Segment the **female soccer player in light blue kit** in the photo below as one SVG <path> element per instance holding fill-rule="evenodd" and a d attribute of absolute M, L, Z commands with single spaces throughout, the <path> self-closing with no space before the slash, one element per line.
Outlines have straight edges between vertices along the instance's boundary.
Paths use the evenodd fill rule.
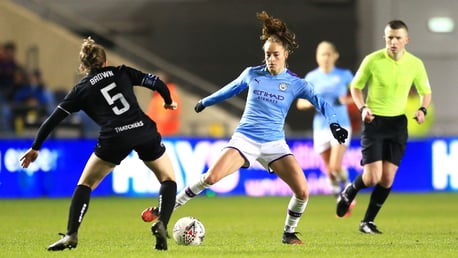
<path fill-rule="evenodd" d="M 271 17 L 265 12 L 257 13 L 257 17 L 263 24 L 261 39 L 265 56 L 265 64 L 260 66 L 246 68 L 238 78 L 211 95 L 200 100 L 195 107 L 195 112 L 200 112 L 206 107 L 216 104 L 236 95 L 247 89 L 248 93 L 245 109 L 239 125 L 236 129 L 230 141 L 217 160 L 197 182 L 186 187 L 177 195 L 176 208 L 184 204 L 210 186 L 216 183 L 223 178 L 237 171 L 241 168 L 246 168 L 256 161 L 260 162 L 269 172 L 275 172 L 282 180 L 288 184 L 294 194 L 289 202 L 282 241 L 287 244 L 302 244 L 295 231 L 300 218 L 306 207 L 309 195 L 306 178 L 302 170 L 285 141 L 284 124 L 287 113 L 291 105 L 296 98 L 304 98 L 309 100 L 319 111 L 325 115 L 335 138 L 340 142 L 344 142 L 348 135 L 347 131 L 339 125 L 333 107 L 316 95 L 313 90 L 306 82 L 287 69 L 286 62 L 287 57 L 297 46 L 294 35 L 281 20 Z M 156 208 L 147 208 L 142 215 L 158 212 Z"/>
<path fill-rule="evenodd" d="M 340 125 L 346 129 L 349 133 L 349 139 L 351 135 L 351 125 L 350 118 L 348 113 L 347 104 L 353 103 L 352 99 L 348 95 L 348 91 L 353 75 L 350 70 L 334 66 L 338 60 L 339 54 L 334 44 L 328 41 L 323 41 L 318 44 L 316 51 L 316 59 L 318 67 L 307 73 L 305 77 L 306 81 L 311 83 L 316 93 L 333 105 L 336 115 L 339 117 Z M 343 144 L 339 144 L 333 137 L 329 129 L 329 125 L 326 118 L 323 114 L 317 112 L 314 117 L 313 124 L 313 140 L 315 152 L 320 154 L 324 162 L 325 171 L 330 181 L 332 189 L 332 193 L 336 196 L 342 191 L 342 187 L 348 184 L 348 171 L 342 167 L 342 162 L 344 154 L 350 142 L 351 141 L 347 141 Z M 301 110 L 307 109 L 313 107 L 311 103 L 304 99 L 298 99 L 296 107 Z"/>

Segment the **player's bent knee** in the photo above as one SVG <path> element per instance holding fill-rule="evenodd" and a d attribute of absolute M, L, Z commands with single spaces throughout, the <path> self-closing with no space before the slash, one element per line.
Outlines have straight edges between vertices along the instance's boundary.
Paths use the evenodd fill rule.
<path fill-rule="evenodd" d="M 368 187 L 374 186 L 375 185 L 379 183 L 381 181 L 377 178 L 367 178 L 364 180 L 364 184 Z"/>
<path fill-rule="evenodd" d="M 297 198 L 304 201 L 307 200 L 308 200 L 309 196 L 309 194 L 307 190 L 300 190 L 302 191 L 298 191 L 294 192 L 294 193 L 296 197 Z"/>

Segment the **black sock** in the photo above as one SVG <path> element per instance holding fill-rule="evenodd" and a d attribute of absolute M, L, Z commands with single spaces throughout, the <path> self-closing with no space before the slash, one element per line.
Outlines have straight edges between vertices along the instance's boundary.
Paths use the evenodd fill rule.
<path fill-rule="evenodd" d="M 176 182 L 172 181 L 166 181 L 161 184 L 161 186 L 159 194 L 159 204 L 160 214 L 158 219 L 162 221 L 163 222 L 166 229 L 171 216 L 174 209 L 176 198 L 177 191 L 177 187 Z"/>
<path fill-rule="evenodd" d="M 359 174 L 355 179 L 351 185 L 348 189 L 347 191 L 347 195 L 352 199 L 354 198 L 359 191 L 360 190 L 366 188 L 366 187 L 362 179 L 362 174 Z"/>
<path fill-rule="evenodd" d="M 364 183 L 362 179 L 362 174 L 359 174 L 355 179 L 353 183 L 353 188 L 357 191 L 358 191 L 367 187 Z"/>
<path fill-rule="evenodd" d="M 389 195 L 391 188 L 385 188 L 377 184 L 374 189 L 372 193 L 370 198 L 370 202 L 367 209 L 364 220 L 365 222 L 374 221 L 375 218 L 382 206 L 385 201 Z"/>
<path fill-rule="evenodd" d="M 67 229 L 67 234 L 69 235 L 74 233 L 78 231 L 79 227 L 88 208 L 91 192 L 92 191 L 90 187 L 82 185 L 78 185 L 75 190 L 73 194 L 69 211 L 69 215 Z"/>

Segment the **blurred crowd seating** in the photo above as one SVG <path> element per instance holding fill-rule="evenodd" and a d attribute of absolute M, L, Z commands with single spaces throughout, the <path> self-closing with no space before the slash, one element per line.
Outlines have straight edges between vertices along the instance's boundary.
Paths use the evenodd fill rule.
<path fill-rule="evenodd" d="M 43 77 L 40 68 L 30 64 L 20 64 L 16 59 L 16 55 L 17 47 L 14 41 L 0 42 L 0 117 L 1 121 L 0 126 L 0 137 L 33 137 L 37 129 L 41 124 L 54 109 L 57 103 L 62 100 L 66 93 L 56 90 L 50 90 Z M 83 120 L 79 115 L 70 117 L 63 122 L 55 134 L 82 136 L 86 133 Z"/>

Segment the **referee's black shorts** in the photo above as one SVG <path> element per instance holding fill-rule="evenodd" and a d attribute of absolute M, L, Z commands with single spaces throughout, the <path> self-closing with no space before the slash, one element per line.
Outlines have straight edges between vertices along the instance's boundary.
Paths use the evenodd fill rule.
<path fill-rule="evenodd" d="M 407 119 L 405 115 L 391 117 L 375 116 L 375 119 L 370 123 L 363 123 L 361 139 L 362 155 L 361 165 L 368 164 L 377 161 L 388 161 L 399 166 L 401 160 L 405 152 L 408 137 L 407 126 Z"/>

